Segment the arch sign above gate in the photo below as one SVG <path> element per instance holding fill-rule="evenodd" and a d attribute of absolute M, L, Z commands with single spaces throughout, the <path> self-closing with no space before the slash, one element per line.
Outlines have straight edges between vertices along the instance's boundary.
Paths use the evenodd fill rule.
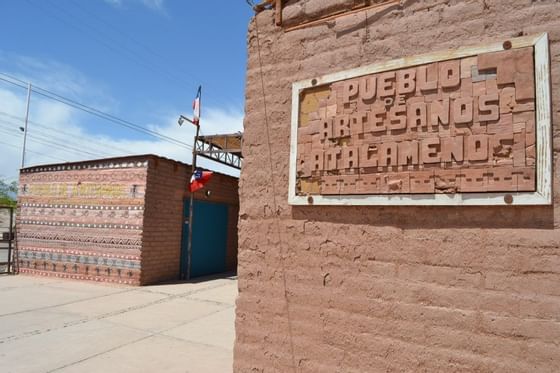
<path fill-rule="evenodd" d="M 552 184 L 550 72 L 547 34 L 517 38 L 491 44 L 469 47 L 389 61 L 299 82 L 293 84 L 289 198 L 290 204 L 345 205 L 459 205 L 550 204 Z"/>

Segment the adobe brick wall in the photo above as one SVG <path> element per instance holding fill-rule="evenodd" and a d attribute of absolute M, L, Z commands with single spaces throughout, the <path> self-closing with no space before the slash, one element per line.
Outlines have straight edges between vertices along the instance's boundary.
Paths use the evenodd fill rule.
<path fill-rule="evenodd" d="M 124 159 L 117 159 L 48 166 L 31 167 L 23 170 L 20 176 L 17 222 L 19 272 L 27 274 L 138 285 L 140 281 L 140 259 L 147 164 L 144 159 L 131 157 Z"/>
<path fill-rule="evenodd" d="M 305 29 L 287 32 L 275 26 L 273 10 L 257 15 L 271 143 L 272 165 L 269 158 L 254 18 L 249 27 L 244 143 L 244 166 L 240 179 L 239 274 L 234 362 L 235 372 L 374 372 L 383 371 L 506 372 L 558 372 L 560 365 L 560 194 L 559 165 L 560 137 L 560 4 L 555 0 L 532 1 L 527 0 L 435 1 L 404 1 L 383 12 L 360 12 Z M 521 207 L 349 207 L 291 206 L 287 205 L 292 82 L 395 58 L 547 31 L 551 40 L 554 153 L 554 206 Z M 335 1 L 289 1 L 283 11 L 285 26 L 337 10 Z M 339 2 L 341 11 L 347 2 Z"/>

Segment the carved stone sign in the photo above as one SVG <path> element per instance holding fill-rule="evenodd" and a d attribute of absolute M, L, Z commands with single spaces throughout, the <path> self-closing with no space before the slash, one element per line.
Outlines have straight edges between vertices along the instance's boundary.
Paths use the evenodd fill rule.
<path fill-rule="evenodd" d="M 469 197 L 486 200 L 481 194 L 491 194 L 496 197 L 526 192 L 538 195 L 537 179 L 537 111 L 550 110 L 550 100 L 542 106 L 543 97 L 537 97 L 537 88 L 542 88 L 542 82 L 535 82 L 535 46 L 525 40 L 517 39 L 480 49 L 480 54 L 461 50 L 395 61 L 348 73 L 294 84 L 294 101 L 297 108 L 292 125 L 292 158 L 291 203 L 310 202 L 309 196 L 326 197 L 317 201 L 352 203 L 352 195 L 363 201 L 365 196 L 378 196 L 372 204 L 382 201 L 384 196 L 417 204 L 427 194 L 427 201 L 434 201 L 437 194 L 447 195 L 439 201 L 456 202 L 459 198 L 463 202 Z"/>

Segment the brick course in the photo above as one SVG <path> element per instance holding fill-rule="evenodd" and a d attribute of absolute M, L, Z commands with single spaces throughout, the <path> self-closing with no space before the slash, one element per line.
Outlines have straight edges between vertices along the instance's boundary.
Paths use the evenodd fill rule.
<path fill-rule="evenodd" d="M 560 282 L 560 184 L 558 160 L 560 153 L 560 6 L 555 0 L 404 1 L 380 13 L 362 11 L 308 28 L 287 32 L 275 26 L 273 10 L 257 15 L 272 157 L 270 164 L 254 18 L 249 27 L 244 143 L 244 166 L 240 179 L 239 274 L 234 365 L 235 372 L 369 372 L 394 371 L 497 372 L 557 372 L 560 366 L 560 294 L 557 289 Z M 349 207 L 291 206 L 287 205 L 292 82 L 376 62 L 547 31 L 551 40 L 554 153 L 554 205 L 518 207 Z M 351 1 L 289 1 L 283 12 L 284 24 L 289 26 L 349 8 Z"/>

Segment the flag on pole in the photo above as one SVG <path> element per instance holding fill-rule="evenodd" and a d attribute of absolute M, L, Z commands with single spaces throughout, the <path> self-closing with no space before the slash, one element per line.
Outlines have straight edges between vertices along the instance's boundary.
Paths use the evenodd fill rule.
<path fill-rule="evenodd" d="M 200 169 L 196 169 L 192 176 L 190 181 L 189 190 L 191 193 L 203 188 L 204 186 L 210 179 L 213 174 L 213 172 L 209 171 L 204 171 Z"/>
<path fill-rule="evenodd" d="M 193 102 L 193 124 L 197 126 L 199 125 L 200 115 L 201 111 L 200 106 L 201 102 L 201 86 L 199 86 L 196 97 Z"/>

